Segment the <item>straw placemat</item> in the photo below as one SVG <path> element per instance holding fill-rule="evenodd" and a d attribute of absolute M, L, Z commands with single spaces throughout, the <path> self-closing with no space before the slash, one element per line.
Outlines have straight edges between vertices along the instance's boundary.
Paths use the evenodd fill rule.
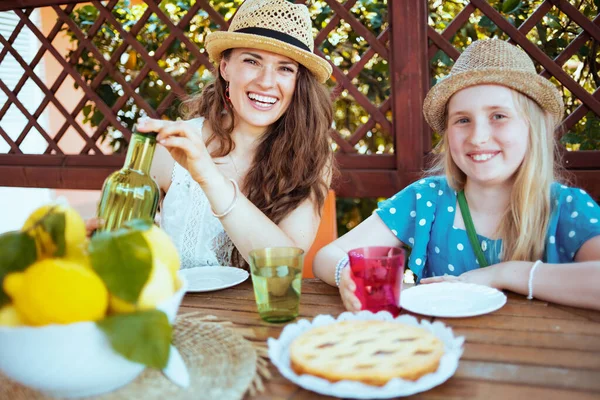
<path fill-rule="evenodd" d="M 262 370 L 264 359 L 258 356 L 252 344 L 231 328 L 210 320 L 210 317 L 196 318 L 192 314 L 178 317 L 174 329 L 173 342 L 183 357 L 190 375 L 190 386 L 184 390 L 171 382 L 159 371 L 148 368 L 131 383 L 122 388 L 107 394 L 91 397 L 98 400 L 165 399 L 173 400 L 186 399 L 240 399 L 246 391 L 260 389 L 262 385 L 261 379 L 257 371 Z M 12 381 L 0 373 L 0 399 L 27 400 L 49 399 L 51 398 Z"/>

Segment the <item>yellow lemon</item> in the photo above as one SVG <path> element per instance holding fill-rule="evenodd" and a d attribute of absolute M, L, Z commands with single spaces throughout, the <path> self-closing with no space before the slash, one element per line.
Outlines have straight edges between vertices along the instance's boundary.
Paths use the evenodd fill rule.
<path fill-rule="evenodd" d="M 101 319 L 105 316 L 108 305 L 108 292 L 102 280 L 90 269 L 85 266 L 63 259 L 51 258 L 38 261 L 30 266 L 24 272 L 16 272 L 6 275 L 3 284 L 4 290 L 13 301 L 14 306 L 27 324 L 38 326 L 54 323 L 65 324 L 82 321 L 96 321 Z"/>
<path fill-rule="evenodd" d="M 177 249 L 171 239 L 166 232 L 154 224 L 150 229 L 146 230 L 142 234 L 149 246 L 151 250 L 153 260 L 156 260 L 167 266 L 172 276 L 172 279 L 175 284 L 175 291 L 181 286 L 177 275 L 180 268 L 180 258 Z"/>
<path fill-rule="evenodd" d="M 125 313 L 132 312 L 136 310 L 154 309 L 159 304 L 170 298 L 175 293 L 175 284 L 171 273 L 168 267 L 160 261 L 153 258 L 153 264 L 150 276 L 143 289 L 136 305 L 125 301 L 113 295 L 110 298 L 110 311 L 117 313 Z"/>
<path fill-rule="evenodd" d="M 22 231 L 27 232 L 35 239 L 38 257 L 38 260 L 53 257 L 56 251 L 57 245 L 40 221 L 54 214 L 64 214 L 65 218 L 64 234 L 65 246 L 65 253 L 64 257 L 79 263 L 89 264 L 89 261 L 86 262 L 87 257 L 86 250 L 88 240 L 86 232 L 85 223 L 79 214 L 71 207 L 55 204 L 47 204 L 35 210 L 28 218 L 22 227 Z"/>
<path fill-rule="evenodd" d="M 13 327 L 25 325 L 24 321 L 16 309 L 13 305 L 9 304 L 4 306 L 5 307 L 0 308 L 0 326 L 8 326 Z"/>

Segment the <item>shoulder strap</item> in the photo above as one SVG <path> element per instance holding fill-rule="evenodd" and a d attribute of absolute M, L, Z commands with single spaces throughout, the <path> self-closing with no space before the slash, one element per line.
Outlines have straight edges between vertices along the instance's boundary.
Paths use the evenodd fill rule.
<path fill-rule="evenodd" d="M 457 192 L 457 197 L 463 219 L 468 237 L 480 267 L 484 267 L 488 266 L 487 260 L 486 260 L 477 238 L 476 231 L 472 219 L 468 206 L 464 191 Z"/>

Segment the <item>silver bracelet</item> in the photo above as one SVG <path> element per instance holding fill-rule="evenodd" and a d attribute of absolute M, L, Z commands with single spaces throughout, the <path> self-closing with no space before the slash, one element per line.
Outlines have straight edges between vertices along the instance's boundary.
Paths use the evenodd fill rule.
<path fill-rule="evenodd" d="M 335 270 L 335 280 L 336 286 L 338 286 L 339 288 L 340 283 L 341 273 L 344 268 L 348 266 L 349 262 L 349 258 L 348 256 L 344 256 L 337 262 Z"/>
<path fill-rule="evenodd" d="M 231 181 L 234 187 L 234 196 L 232 201 L 228 208 L 222 213 L 221 214 L 217 214 L 211 209 L 212 215 L 215 217 L 220 219 L 228 215 L 234 208 L 237 202 L 238 197 L 240 190 L 238 184 L 235 180 L 230 178 L 229 180 Z"/>
<path fill-rule="evenodd" d="M 534 273 L 537 267 L 542 264 L 542 260 L 540 260 L 535 261 L 535 262 L 530 270 L 529 276 L 528 287 L 528 294 L 527 299 L 532 301 L 533 297 L 533 281 Z"/>

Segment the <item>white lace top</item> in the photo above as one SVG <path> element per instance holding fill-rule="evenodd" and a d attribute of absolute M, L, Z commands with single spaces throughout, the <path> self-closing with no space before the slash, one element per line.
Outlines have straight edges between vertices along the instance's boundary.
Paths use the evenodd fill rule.
<path fill-rule="evenodd" d="M 232 252 L 234 248 L 233 242 L 228 236 L 219 220 L 212 215 L 209 201 L 198 183 L 194 181 L 188 171 L 176 162 L 172 174 L 172 181 L 168 191 L 163 201 L 161 213 L 161 227 L 169 234 L 178 250 L 181 257 L 181 269 L 202 266 L 209 266 L 218 265 L 227 266 L 231 265 Z M 197 119 L 199 126 L 202 126 L 203 119 Z"/>

